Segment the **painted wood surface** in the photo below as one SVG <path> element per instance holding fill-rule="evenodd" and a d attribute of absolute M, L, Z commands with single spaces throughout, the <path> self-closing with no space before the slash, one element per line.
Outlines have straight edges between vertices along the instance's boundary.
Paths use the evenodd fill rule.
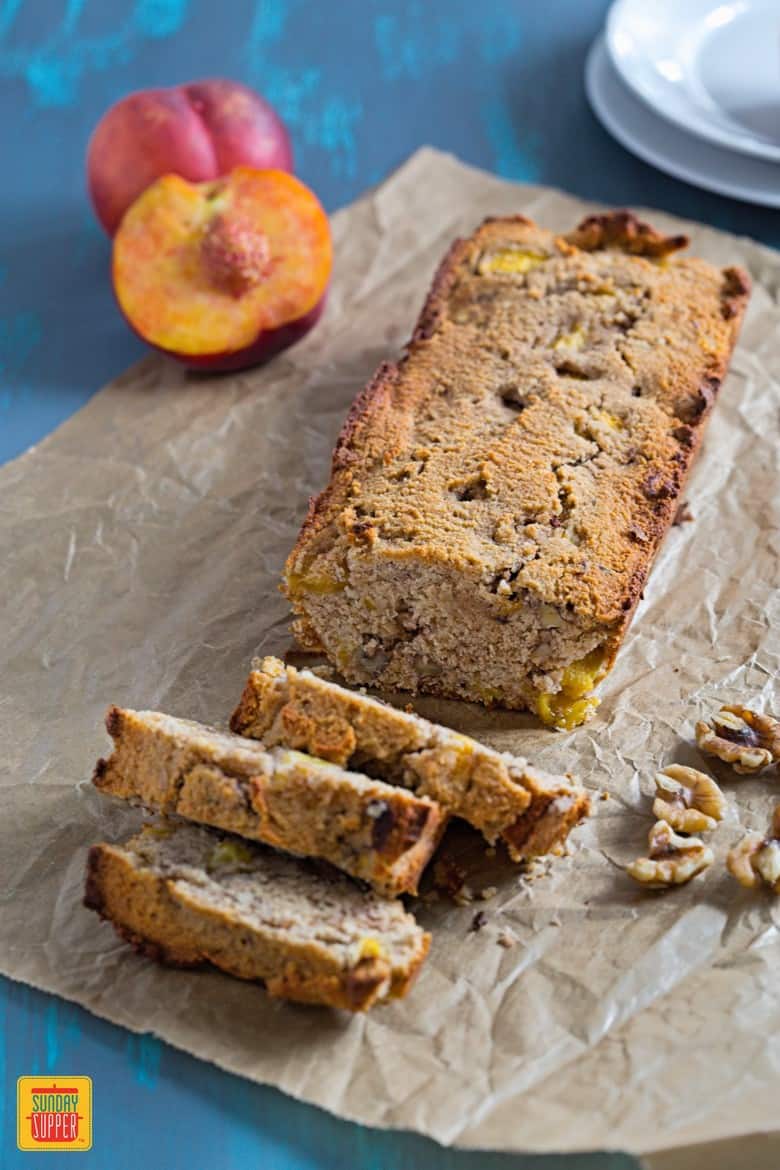
<path fill-rule="evenodd" d="M 8 460 L 44 436 L 145 351 L 123 324 L 114 305 L 108 277 L 109 246 L 92 217 L 84 191 L 83 160 L 88 135 L 104 109 L 128 90 L 215 75 L 238 77 L 257 87 L 277 106 L 293 134 L 298 172 L 333 210 L 383 178 L 418 146 L 428 142 L 509 178 L 553 184 L 607 204 L 651 204 L 780 245 L 780 215 L 708 194 L 661 175 L 622 150 L 600 128 L 587 107 L 581 82 L 585 55 L 604 18 L 605 0 L 260 0 L 0 0 L 0 460 Z M 635 1163 L 620 1154 L 561 1159 L 458 1154 L 416 1137 L 365 1130 L 225 1074 L 147 1037 L 135 1037 L 53 997 L 0 980 L 0 1059 L 5 1087 L 0 1102 L 0 1168 L 26 1167 L 31 1156 L 15 1150 L 15 1081 L 23 1073 L 91 1074 L 95 1092 L 95 1143 L 89 1155 L 45 1155 L 47 1166 L 164 1170 L 500 1170 L 627 1170 Z"/>

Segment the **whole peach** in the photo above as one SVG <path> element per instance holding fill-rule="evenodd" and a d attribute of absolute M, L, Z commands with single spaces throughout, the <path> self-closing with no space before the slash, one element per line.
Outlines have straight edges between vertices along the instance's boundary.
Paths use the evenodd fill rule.
<path fill-rule="evenodd" d="M 111 107 L 97 125 L 87 149 L 87 171 L 89 191 L 97 217 L 109 235 L 114 235 L 126 210 L 147 187 L 163 174 L 174 173 L 194 182 L 214 180 L 240 165 L 291 172 L 294 166 L 288 133 L 275 111 L 263 98 L 242 83 L 214 78 L 166 89 L 150 89 L 130 94 Z"/>

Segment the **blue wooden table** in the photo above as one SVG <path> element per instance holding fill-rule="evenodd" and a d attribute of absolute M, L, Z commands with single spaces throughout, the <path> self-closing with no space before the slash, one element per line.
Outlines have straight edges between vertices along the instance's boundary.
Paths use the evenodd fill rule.
<path fill-rule="evenodd" d="M 44 436 L 144 351 L 118 318 L 108 280 L 109 245 L 92 218 L 84 192 L 83 159 L 89 132 L 106 107 L 129 90 L 218 74 L 243 79 L 270 97 L 292 130 L 299 174 L 333 210 L 383 178 L 417 146 L 429 142 L 509 178 L 549 183 L 607 203 L 653 205 L 779 244 L 780 215 L 701 192 L 655 172 L 610 141 L 589 112 L 581 85 L 585 55 L 603 20 L 607 0 L 215 0 L 0 0 L 0 460 L 8 460 Z M 388 1135 L 350 1125 L 178 1053 L 151 1038 L 133 1036 L 55 998 L 0 980 L 0 1057 L 6 1086 L 0 1099 L 0 1168 L 28 1166 L 30 1156 L 15 1149 L 15 1081 L 22 1074 L 89 1074 L 95 1083 L 95 1142 L 89 1155 L 47 1155 L 50 1162 L 126 1170 L 251 1170 L 500 1170 L 626 1170 L 635 1164 L 621 1154 L 563 1159 L 455 1154 L 412 1135 Z"/>

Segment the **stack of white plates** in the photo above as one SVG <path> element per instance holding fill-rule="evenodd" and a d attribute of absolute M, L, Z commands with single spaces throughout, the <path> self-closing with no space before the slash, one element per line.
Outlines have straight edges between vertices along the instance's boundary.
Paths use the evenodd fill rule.
<path fill-rule="evenodd" d="M 592 108 L 606 129 L 627 149 L 667 173 L 707 189 L 771 207 L 780 207 L 780 0 L 617 0 L 610 9 L 605 32 L 590 50 L 586 70 L 586 89 Z"/>

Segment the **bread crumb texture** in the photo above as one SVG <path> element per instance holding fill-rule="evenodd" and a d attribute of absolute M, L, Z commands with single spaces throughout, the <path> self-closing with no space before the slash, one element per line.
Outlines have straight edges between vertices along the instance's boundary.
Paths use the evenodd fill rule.
<path fill-rule="evenodd" d="M 272 747 L 267 751 L 252 740 L 188 720 L 150 711 L 136 711 L 111 707 L 106 722 L 115 746 L 110 759 L 98 761 L 93 783 L 104 793 L 143 802 L 147 807 L 239 834 L 300 856 L 322 858 L 388 896 L 416 892 L 418 881 L 444 830 L 447 816 L 435 801 L 287 747 Z M 231 839 L 229 849 L 238 850 L 240 842 Z"/>
<path fill-rule="evenodd" d="M 230 725 L 239 734 L 261 740 L 273 750 L 280 744 L 351 767 L 357 767 L 394 784 L 406 787 L 473 825 L 492 843 L 501 835 L 513 859 L 520 860 L 560 850 L 570 830 L 591 810 L 587 791 L 570 775 L 556 776 L 530 766 L 523 758 L 492 750 L 476 740 L 299 669 L 267 656 L 252 669 Z"/>
<path fill-rule="evenodd" d="M 349 1010 L 364 1010 L 376 1002 L 405 995 L 425 958 L 430 940 L 399 901 L 381 898 L 337 873 L 207 829 L 183 823 L 160 822 L 120 845 L 96 845 L 89 853 L 85 904 L 115 925 L 119 933 L 145 955 L 172 965 L 194 967 L 209 963 L 239 978 L 262 981 L 271 995 L 303 1002 L 327 1004 Z"/>

